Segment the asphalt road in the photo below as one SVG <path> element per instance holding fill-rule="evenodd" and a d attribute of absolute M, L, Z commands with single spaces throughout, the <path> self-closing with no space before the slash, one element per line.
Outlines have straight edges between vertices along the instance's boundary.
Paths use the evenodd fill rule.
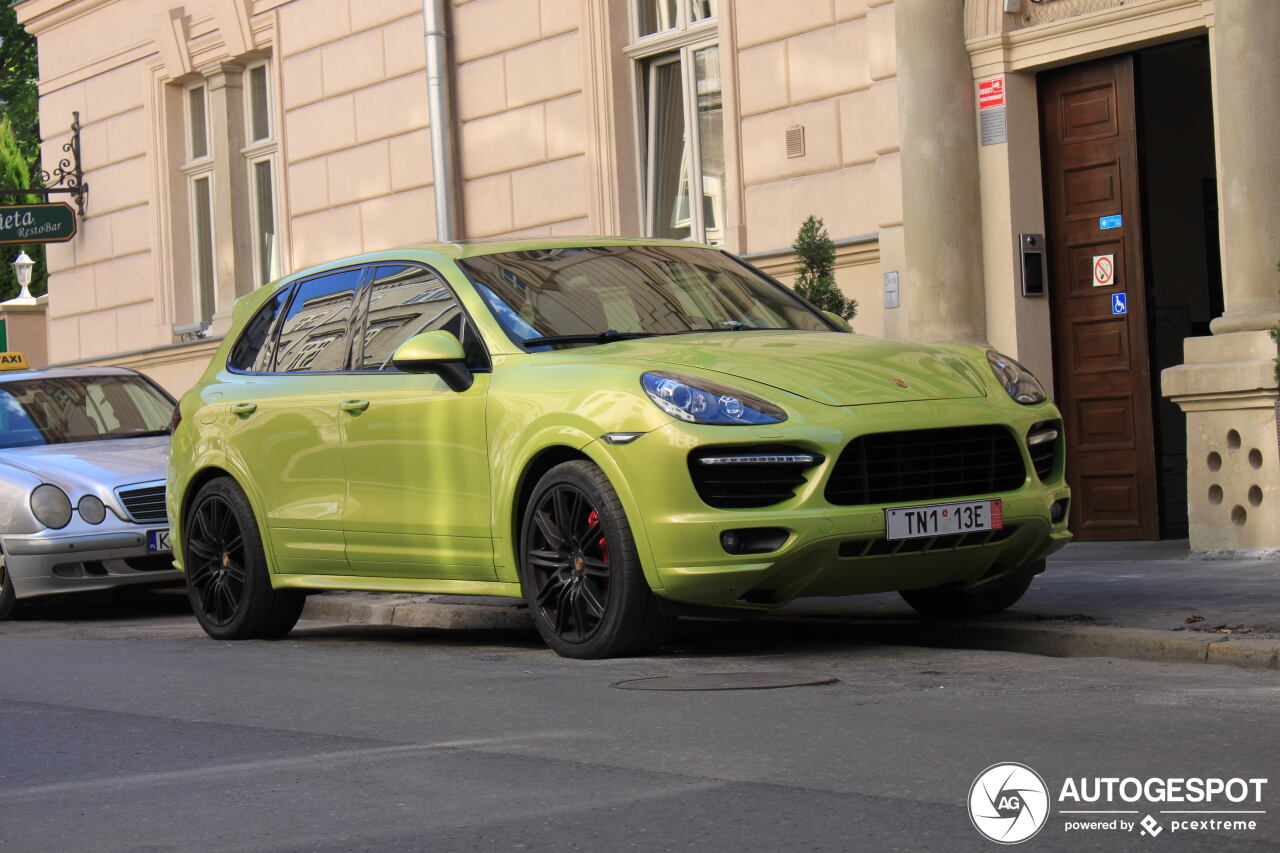
<path fill-rule="evenodd" d="M 140 850 L 367 851 L 430 850 L 994 850 L 972 827 L 964 804 L 975 776 L 992 763 L 1017 760 L 1037 770 L 1055 791 L 1066 776 L 1233 776 L 1270 778 L 1257 830 L 1227 833 L 1066 833 L 1059 814 L 1019 850 L 1256 850 L 1280 847 L 1280 673 L 1231 668 L 876 646 L 842 638 L 839 624 L 715 626 L 685 632 L 668 655 L 642 659 L 580 663 L 556 658 L 527 633 L 444 632 L 305 623 L 283 642 L 220 643 L 207 639 L 179 608 L 152 604 L 144 611 L 116 606 L 45 611 L 36 619 L 0 625 L 0 851 Z M 666 692 L 616 689 L 622 679 L 740 672 L 837 677 L 833 685 L 750 691 Z"/>

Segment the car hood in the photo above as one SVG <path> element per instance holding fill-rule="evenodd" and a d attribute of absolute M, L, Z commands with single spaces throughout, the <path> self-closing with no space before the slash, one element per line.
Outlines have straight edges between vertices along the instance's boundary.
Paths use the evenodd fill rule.
<path fill-rule="evenodd" d="M 826 405 L 839 406 L 977 397 L 985 396 L 984 387 L 972 368 L 957 355 L 929 345 L 850 334 L 794 331 L 739 331 L 643 338 L 572 351 L 605 360 L 622 359 L 690 368 L 738 377 L 784 390 Z"/>
<path fill-rule="evenodd" d="M 73 492 L 94 492 L 109 491 L 120 485 L 153 480 L 163 480 L 166 475 L 166 463 L 170 441 L 169 436 L 156 436 L 0 449 L 0 462 L 23 470 L 44 481 L 53 483 Z"/>

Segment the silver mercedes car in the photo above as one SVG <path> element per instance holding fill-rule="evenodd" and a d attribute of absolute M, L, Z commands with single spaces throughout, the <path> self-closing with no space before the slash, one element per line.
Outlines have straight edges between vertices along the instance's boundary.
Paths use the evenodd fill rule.
<path fill-rule="evenodd" d="M 165 504 L 165 471 L 174 401 L 147 377 L 122 367 L 27 370 L 0 373 L 0 620 L 12 618 L 28 599 L 57 594 L 105 589 L 128 585 L 181 583 L 182 575 L 173 568 Z"/>

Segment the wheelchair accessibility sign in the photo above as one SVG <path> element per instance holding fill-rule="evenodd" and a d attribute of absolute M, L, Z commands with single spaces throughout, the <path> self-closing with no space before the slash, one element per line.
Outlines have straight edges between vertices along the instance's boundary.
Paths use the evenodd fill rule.
<path fill-rule="evenodd" d="M 1113 315 L 1118 315 L 1127 314 L 1127 294 L 1122 292 L 1111 294 L 1111 310 Z"/>

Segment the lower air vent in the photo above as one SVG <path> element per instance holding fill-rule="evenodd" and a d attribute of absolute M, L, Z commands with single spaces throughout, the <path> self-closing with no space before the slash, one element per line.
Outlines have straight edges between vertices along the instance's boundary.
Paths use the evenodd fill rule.
<path fill-rule="evenodd" d="M 1017 531 L 1016 525 L 995 530 L 970 532 L 900 540 L 876 539 L 847 541 L 840 544 L 839 557 L 850 558 L 876 557 L 908 553 L 931 553 L 964 549 L 998 543 L 1008 538 Z"/>
<path fill-rule="evenodd" d="M 1027 439 L 1029 453 L 1038 478 L 1043 482 L 1047 482 L 1051 477 L 1056 467 L 1056 460 L 1062 426 L 1060 421 L 1045 421 L 1034 424 L 1028 432 Z"/>
<path fill-rule="evenodd" d="M 793 498 L 796 488 L 805 483 L 805 472 L 823 461 L 823 455 L 786 445 L 758 445 L 754 446 L 724 446 L 699 448 L 690 454 L 688 463 L 692 479 L 699 495 L 708 505 L 718 508 L 747 508 L 768 506 Z"/>

